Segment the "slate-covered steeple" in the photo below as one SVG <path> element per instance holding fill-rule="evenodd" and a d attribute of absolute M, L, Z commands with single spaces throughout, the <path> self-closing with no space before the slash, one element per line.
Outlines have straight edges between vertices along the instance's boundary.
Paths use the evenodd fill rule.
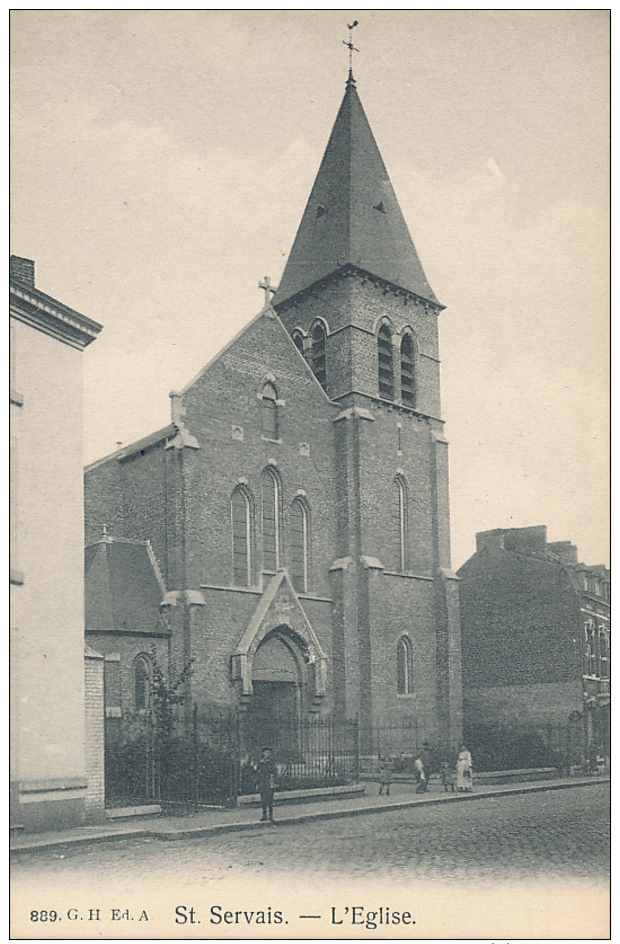
<path fill-rule="evenodd" d="M 277 292 L 272 302 L 276 306 L 346 265 L 351 265 L 400 287 L 435 305 L 439 303 L 427 280 L 356 89 L 355 80 L 349 75 L 343 100 Z"/>

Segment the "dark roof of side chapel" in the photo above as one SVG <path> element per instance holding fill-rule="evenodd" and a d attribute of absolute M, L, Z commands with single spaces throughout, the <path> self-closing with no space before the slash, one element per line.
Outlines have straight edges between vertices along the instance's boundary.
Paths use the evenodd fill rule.
<path fill-rule="evenodd" d="M 438 301 L 427 280 L 356 89 L 355 82 L 351 76 L 308 202 L 273 302 L 276 306 L 344 266 L 351 265 L 393 284 L 437 305 Z"/>
<path fill-rule="evenodd" d="M 159 608 L 165 591 L 148 542 L 105 537 L 100 542 L 85 548 L 85 630 L 125 631 L 148 634 L 166 632 L 166 627 L 160 618 Z"/>

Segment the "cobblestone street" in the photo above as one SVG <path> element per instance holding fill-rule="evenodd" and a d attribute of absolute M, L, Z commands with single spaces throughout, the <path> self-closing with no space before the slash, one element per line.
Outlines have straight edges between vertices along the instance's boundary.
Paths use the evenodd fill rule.
<path fill-rule="evenodd" d="M 254 830 L 187 841 L 162 842 L 144 837 L 65 850 L 33 853 L 20 857 L 13 866 L 15 880 L 22 876 L 43 881 L 49 875 L 60 881 L 76 876 L 83 882 L 100 880 L 113 875 L 116 881 L 131 884 L 132 877 L 146 873 L 157 882 L 176 882 L 179 876 L 190 874 L 205 884 L 226 877 L 289 874 L 293 871 L 372 877 L 394 875 L 404 878 L 457 878 L 503 880 L 553 876 L 604 882 L 608 874 L 609 840 L 609 784 L 594 784 L 577 790 L 548 791 L 535 794 L 484 798 L 469 802 L 357 816 L 347 819 L 258 827 Z"/>

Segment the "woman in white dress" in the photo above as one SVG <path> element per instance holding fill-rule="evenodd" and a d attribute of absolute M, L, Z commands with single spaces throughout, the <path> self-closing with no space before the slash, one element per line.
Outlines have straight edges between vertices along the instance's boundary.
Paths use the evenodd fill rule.
<path fill-rule="evenodd" d="M 457 791 L 462 792 L 472 792 L 472 783 L 473 779 L 472 764 L 472 759 L 471 754 L 464 744 L 462 745 L 458 757 L 456 769 Z"/>

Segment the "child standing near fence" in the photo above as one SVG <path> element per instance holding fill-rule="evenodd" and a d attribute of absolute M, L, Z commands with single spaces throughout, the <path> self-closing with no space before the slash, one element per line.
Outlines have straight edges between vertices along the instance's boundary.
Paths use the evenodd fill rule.
<path fill-rule="evenodd" d="M 392 766 L 390 757 L 379 758 L 379 778 L 380 782 L 379 791 L 379 795 L 383 795 L 383 790 L 385 787 L 386 795 L 390 796 L 390 786 L 392 782 Z"/>

